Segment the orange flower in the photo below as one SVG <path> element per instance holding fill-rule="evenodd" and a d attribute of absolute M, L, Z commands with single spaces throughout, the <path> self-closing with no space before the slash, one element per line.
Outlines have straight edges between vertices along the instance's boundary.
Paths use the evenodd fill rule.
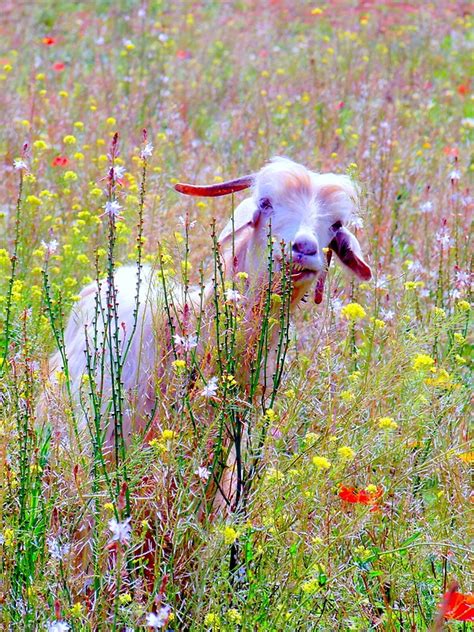
<path fill-rule="evenodd" d="M 43 44 L 47 46 L 52 46 L 56 43 L 56 39 L 52 37 L 48 36 L 44 36 L 42 40 Z"/>
<path fill-rule="evenodd" d="M 366 489 L 363 489 L 359 491 L 352 487 L 341 486 L 338 496 L 343 500 L 350 503 L 355 504 L 374 505 L 383 493 L 383 487 L 377 487 L 373 492 Z"/>
<path fill-rule="evenodd" d="M 469 83 L 465 83 L 467 84 L 460 84 L 457 88 L 458 93 L 462 96 L 464 96 L 468 94 L 470 90 L 470 86 Z"/>
<path fill-rule="evenodd" d="M 453 619 L 456 621 L 474 621 L 474 593 L 468 593 L 464 595 L 456 590 L 450 590 L 443 597 L 444 600 L 441 608 L 444 614 L 444 619 Z"/>

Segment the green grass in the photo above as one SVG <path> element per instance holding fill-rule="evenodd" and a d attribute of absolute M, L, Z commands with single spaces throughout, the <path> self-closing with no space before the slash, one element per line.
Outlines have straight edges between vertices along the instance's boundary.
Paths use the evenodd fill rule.
<path fill-rule="evenodd" d="M 453 3 L 374 3 L 364 11 L 352 3 L 262 2 L 138 3 L 133 1 L 84 3 L 46 1 L 7 8 L 0 53 L 0 147 L 4 166 L 0 189 L 0 617 L 4 629 L 40 630 L 61 620 L 75 630 L 146 629 L 146 616 L 169 604 L 172 630 L 429 630 L 447 587 L 455 580 L 465 594 L 472 588 L 469 415 L 472 360 L 470 353 L 470 284 L 474 106 L 471 89 L 472 19 Z M 193 355 L 182 372 L 176 371 L 157 409 L 159 427 L 174 432 L 145 442 L 136 436 L 124 451 L 118 445 L 117 468 L 101 460 L 99 437 L 62 451 L 54 435 L 39 431 L 35 412 L 38 398 L 48 381 L 47 359 L 61 344 L 63 326 L 82 286 L 114 266 L 142 260 L 165 270 L 165 278 L 198 284 L 213 273 L 212 219 L 220 231 L 233 211 L 229 199 L 199 201 L 178 196 L 170 186 L 178 180 L 211 182 L 257 171 L 272 155 L 286 155 L 317 171 L 350 173 L 361 186 L 364 227 L 357 232 L 375 274 L 371 283 L 355 283 L 333 264 L 323 304 L 303 303 L 294 316 L 281 383 L 276 383 L 274 402 L 259 402 L 256 386 L 222 380 L 226 373 L 238 374 L 245 347 L 234 312 L 223 306 L 220 322 L 235 353 L 220 369 L 218 404 L 211 406 L 192 387 L 180 401 L 183 384 L 205 361 Z M 194 475 L 199 466 L 211 466 L 218 428 L 245 421 L 262 440 L 256 459 L 245 507 L 227 516 L 198 512 L 206 497 L 206 485 Z M 111 230 L 104 212 L 110 146 L 115 132 L 119 133 L 117 164 L 126 167 L 119 195 L 122 215 Z M 79 564 L 81 538 L 93 542 L 95 574 L 85 590 Z M 110 520 L 130 517 L 131 537 L 123 546 L 111 541 Z M 342 501 L 341 488 L 367 489 L 380 498 L 366 505 Z M 55 413 L 63 425 L 75 426 L 68 390 Z M 140 156 L 144 127 L 155 150 L 145 164 Z M 361 304 L 366 315 L 351 320 L 350 302 Z M 451 621 L 446 628 L 465 631 L 470 624 Z M 13 161 L 24 158 L 28 169 L 13 169 Z M 150 542 L 155 548 L 150 560 L 142 554 Z M 179 216 L 194 222 L 186 233 Z"/>

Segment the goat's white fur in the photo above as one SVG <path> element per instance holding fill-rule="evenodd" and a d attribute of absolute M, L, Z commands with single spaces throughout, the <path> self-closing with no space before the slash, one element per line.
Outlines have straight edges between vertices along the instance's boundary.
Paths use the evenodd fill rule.
<path fill-rule="evenodd" d="M 303 297 L 324 267 L 323 252 L 333 237 L 332 225 L 336 222 L 347 223 L 355 210 L 357 191 L 349 177 L 333 174 L 317 174 L 286 158 L 275 158 L 255 175 L 253 195 L 242 202 L 235 210 L 233 224 L 230 220 L 219 236 L 224 252 L 234 230 L 234 249 L 238 270 L 233 270 L 227 255 L 227 273 L 244 270 L 255 283 L 266 270 L 268 224 L 270 220 L 274 242 L 274 256 L 276 267 L 281 255 L 280 241 L 290 245 L 299 239 L 303 245 L 309 244 L 307 253 L 293 252 L 293 261 L 307 271 L 295 279 L 292 306 Z M 165 315 L 160 281 L 156 279 L 151 267 L 144 267 L 141 287 L 137 329 L 123 368 L 122 379 L 126 396 L 124 422 L 124 435 L 141 430 L 152 408 L 158 377 L 170 370 L 171 353 L 161 343 L 166 337 L 167 322 Z M 86 368 L 85 344 L 86 328 L 91 328 L 96 308 L 97 283 L 93 283 L 83 289 L 66 326 L 64 338 L 73 395 L 78 395 Z M 123 327 L 121 344 L 124 349 L 133 328 L 135 303 L 137 269 L 131 266 L 118 268 L 115 275 L 115 285 L 117 289 L 118 321 Z M 57 428 L 58 411 L 54 408 L 54 372 L 61 369 L 61 357 L 58 352 L 50 361 L 51 383 L 42 396 L 42 408 L 58 431 L 64 435 L 65 428 Z M 197 291 L 188 298 L 192 309 L 197 309 L 200 303 Z M 106 446 L 113 446 L 113 423 L 106 431 Z M 110 375 L 106 372 L 103 397 L 107 400 L 110 390 Z M 356 239 L 347 231 L 355 252 L 361 258 L 360 248 Z M 106 280 L 101 287 L 102 305 L 106 304 Z M 269 199 L 272 209 L 260 209 L 262 199 Z M 177 303 L 182 303 L 181 289 L 173 288 Z"/>

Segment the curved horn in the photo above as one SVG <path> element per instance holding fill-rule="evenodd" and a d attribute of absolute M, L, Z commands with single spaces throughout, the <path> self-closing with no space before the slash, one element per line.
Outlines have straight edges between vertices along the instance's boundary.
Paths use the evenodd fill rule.
<path fill-rule="evenodd" d="M 216 197 L 226 195 L 249 188 L 254 182 L 255 175 L 251 174 L 236 179 L 220 183 L 209 185 L 195 185 L 184 183 L 177 183 L 174 188 L 178 192 L 186 195 L 206 197 Z"/>

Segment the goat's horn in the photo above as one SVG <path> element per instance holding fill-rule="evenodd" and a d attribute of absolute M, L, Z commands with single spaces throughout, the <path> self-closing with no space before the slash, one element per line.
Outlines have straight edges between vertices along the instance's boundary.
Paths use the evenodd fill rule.
<path fill-rule="evenodd" d="M 206 197 L 216 197 L 226 195 L 246 189 L 253 185 L 255 176 L 251 174 L 232 180 L 220 183 L 209 185 L 195 185 L 184 183 L 177 183 L 174 188 L 178 192 L 186 195 Z"/>

